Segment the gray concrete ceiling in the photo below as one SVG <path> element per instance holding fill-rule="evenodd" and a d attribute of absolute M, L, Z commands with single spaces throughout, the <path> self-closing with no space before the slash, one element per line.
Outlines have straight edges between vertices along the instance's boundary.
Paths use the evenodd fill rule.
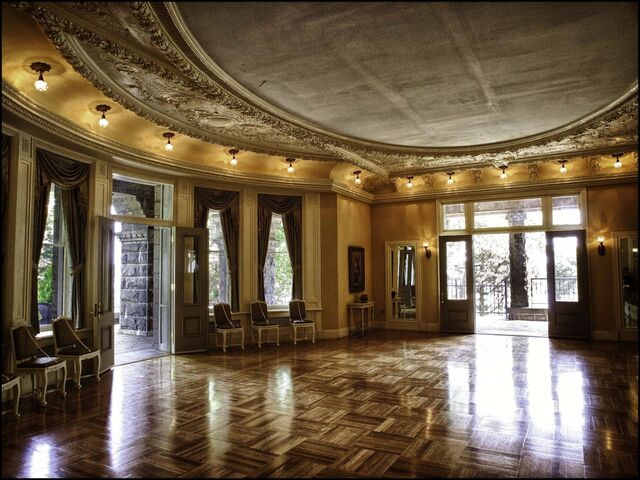
<path fill-rule="evenodd" d="M 638 81 L 638 18 L 637 3 L 185 3 L 176 5 L 186 25 L 208 56 L 246 89 L 266 101 L 328 132 L 371 141 L 409 147 L 465 147 L 517 140 L 561 127 L 612 103 Z"/>

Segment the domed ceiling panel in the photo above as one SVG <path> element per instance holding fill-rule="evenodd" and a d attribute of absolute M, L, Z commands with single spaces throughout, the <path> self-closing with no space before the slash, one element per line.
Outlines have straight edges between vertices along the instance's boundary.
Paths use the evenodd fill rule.
<path fill-rule="evenodd" d="M 241 85 L 272 104 L 333 133 L 383 143 L 406 146 L 461 147 L 511 141 L 561 127 L 612 103 L 628 90 L 637 79 L 637 10 L 632 4 L 539 3 L 535 4 L 437 3 L 181 3 L 177 6 L 186 26 L 207 55 Z"/>
<path fill-rule="evenodd" d="M 272 155 L 347 162 L 382 176 L 466 168 L 506 162 L 528 162 L 556 156 L 637 146 L 637 7 L 635 3 L 594 4 L 590 3 L 451 3 L 259 3 L 84 2 L 16 2 L 16 6 L 34 16 L 49 39 L 71 65 L 115 102 L 162 126 L 204 141 Z"/>

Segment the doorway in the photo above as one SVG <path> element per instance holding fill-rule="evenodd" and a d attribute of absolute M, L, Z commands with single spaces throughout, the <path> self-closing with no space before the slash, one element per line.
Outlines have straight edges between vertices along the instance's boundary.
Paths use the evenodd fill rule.
<path fill-rule="evenodd" d="M 115 366 L 170 354 L 171 296 L 171 228 L 135 223 L 115 222 L 113 291 L 114 299 Z"/>
<path fill-rule="evenodd" d="M 544 337 L 548 337 L 548 308 L 546 238 L 544 232 L 520 232 L 515 233 L 477 234 L 472 236 L 473 242 L 473 256 L 476 333 L 482 333 Z M 577 281 L 570 266 L 562 264 L 562 270 L 565 274 L 560 278 L 560 288 L 566 293 L 577 288 Z"/>

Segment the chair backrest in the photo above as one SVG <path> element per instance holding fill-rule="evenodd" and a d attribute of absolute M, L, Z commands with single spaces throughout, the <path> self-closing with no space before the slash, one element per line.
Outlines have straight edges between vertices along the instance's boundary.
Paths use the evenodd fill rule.
<path fill-rule="evenodd" d="M 251 319 L 252 323 L 263 323 L 269 324 L 268 315 L 268 311 L 266 302 L 262 301 L 256 301 L 250 303 L 250 311 Z"/>
<path fill-rule="evenodd" d="M 12 328 L 12 351 L 16 364 L 28 360 L 32 359 L 37 356 L 40 352 L 44 353 L 39 347 L 26 325 L 20 325 Z"/>
<path fill-rule="evenodd" d="M 291 321 L 298 320 L 306 320 L 306 315 L 305 302 L 302 300 L 295 300 L 295 299 L 289 302 L 289 309 L 290 317 Z"/>
<path fill-rule="evenodd" d="M 225 303 L 219 303 L 214 305 L 214 319 L 217 327 L 228 327 L 235 328 L 231 318 L 231 309 L 229 304 Z"/>
<path fill-rule="evenodd" d="M 71 320 L 69 317 L 61 316 L 53 320 L 52 325 L 54 345 L 54 350 L 57 354 L 59 350 L 68 347 L 83 347 L 88 352 L 90 350 L 80 339 L 71 325 Z"/>

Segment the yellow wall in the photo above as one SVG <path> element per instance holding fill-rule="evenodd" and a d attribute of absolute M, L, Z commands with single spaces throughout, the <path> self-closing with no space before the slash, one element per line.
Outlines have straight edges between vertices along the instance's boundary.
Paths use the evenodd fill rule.
<path fill-rule="evenodd" d="M 613 279 L 615 258 L 613 254 L 613 233 L 617 231 L 638 231 L 638 185 L 634 183 L 620 185 L 589 187 L 587 191 L 588 214 L 587 229 L 587 245 L 590 273 L 590 287 L 592 322 L 592 330 L 614 332 L 609 334 L 610 339 L 616 338 L 615 333 L 618 329 L 618 319 L 614 317 L 615 288 Z M 606 256 L 599 256 L 597 252 L 597 236 L 605 236 Z"/>
<path fill-rule="evenodd" d="M 435 200 L 426 200 L 412 203 L 379 204 L 371 207 L 371 232 L 373 263 L 373 296 L 376 302 L 376 318 L 382 321 L 385 317 L 385 241 L 416 241 L 420 248 L 416 260 L 421 262 L 421 276 L 418 281 L 417 287 L 422 296 L 422 306 L 419 321 L 422 327 L 427 323 L 438 323 L 438 318 L 437 235 L 436 204 Z M 421 246 L 423 241 L 428 241 L 432 252 L 432 259 L 426 259 Z"/>
<path fill-rule="evenodd" d="M 322 285 L 321 292 L 323 312 L 322 316 L 323 330 L 333 330 L 338 329 L 338 286 L 337 282 L 338 270 L 338 258 L 336 246 L 338 242 L 337 237 L 337 195 L 333 193 L 323 193 L 321 196 L 321 247 L 322 269 L 321 279 Z"/>
<path fill-rule="evenodd" d="M 366 293 L 371 301 L 378 301 L 372 294 L 372 263 L 371 240 L 371 207 L 366 203 L 337 194 L 337 244 L 336 253 L 337 257 L 338 317 L 338 328 L 343 329 L 348 328 L 348 303 L 357 301 L 361 293 Z M 348 246 L 365 247 L 365 291 L 356 293 L 349 293 L 348 282 Z"/>

